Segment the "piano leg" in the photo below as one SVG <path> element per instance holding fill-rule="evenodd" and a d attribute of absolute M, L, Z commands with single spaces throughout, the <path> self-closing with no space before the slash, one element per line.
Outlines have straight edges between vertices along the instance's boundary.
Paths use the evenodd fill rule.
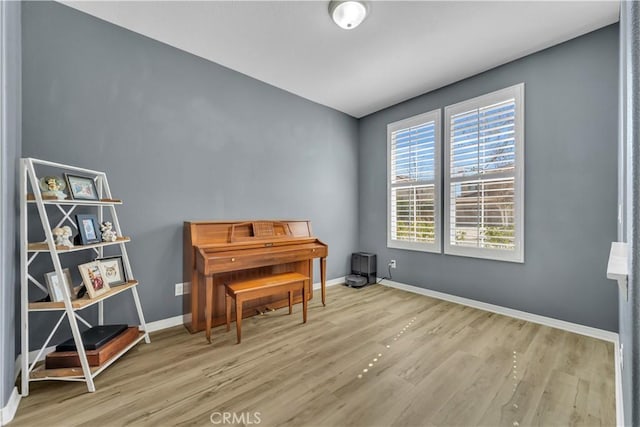
<path fill-rule="evenodd" d="M 326 258 L 324 257 L 320 259 L 321 281 L 321 292 L 322 302 L 323 306 L 326 306 Z"/>
<path fill-rule="evenodd" d="M 226 322 L 226 331 L 228 332 L 230 331 L 231 313 L 231 307 L 233 299 L 229 294 L 226 294 L 225 298 Z"/>
<path fill-rule="evenodd" d="M 208 342 L 211 343 L 211 329 L 212 325 L 213 291 L 213 275 L 207 275 L 205 281 L 206 285 L 206 298 L 205 307 L 206 329 L 206 337 Z"/>

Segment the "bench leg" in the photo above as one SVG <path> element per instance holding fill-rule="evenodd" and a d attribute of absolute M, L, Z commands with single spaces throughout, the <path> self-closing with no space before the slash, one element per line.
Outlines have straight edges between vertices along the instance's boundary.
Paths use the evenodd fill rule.
<path fill-rule="evenodd" d="M 292 313 L 293 301 L 293 292 L 291 291 L 288 292 L 289 304 L 289 315 L 293 314 Z"/>
<path fill-rule="evenodd" d="M 225 304 L 226 316 L 226 332 L 230 331 L 231 314 L 231 310 L 232 298 L 229 294 L 226 294 Z"/>
<path fill-rule="evenodd" d="M 303 312 L 303 323 L 307 323 L 307 287 L 309 282 L 310 281 L 306 280 L 303 283 L 302 292 Z"/>
<path fill-rule="evenodd" d="M 236 297 L 236 306 L 235 304 L 236 312 L 236 317 L 237 339 L 237 343 L 240 344 L 241 342 L 241 335 L 242 313 L 242 300 L 237 294 Z"/>

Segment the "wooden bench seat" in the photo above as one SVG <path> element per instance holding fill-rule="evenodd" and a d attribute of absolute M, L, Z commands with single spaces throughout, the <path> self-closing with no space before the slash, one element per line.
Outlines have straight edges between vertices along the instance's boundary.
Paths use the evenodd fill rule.
<path fill-rule="evenodd" d="M 309 277 L 299 273 L 292 272 L 233 282 L 225 284 L 226 294 L 225 302 L 227 331 L 230 330 L 232 300 L 235 300 L 237 339 L 238 344 L 241 342 L 242 307 L 244 301 L 250 300 L 282 293 L 288 293 L 289 305 L 289 314 L 292 314 L 293 298 L 294 292 L 299 290 L 302 292 L 303 316 L 303 323 L 307 322 L 307 301 L 309 289 Z M 210 342 L 210 335 L 209 330 L 207 335 Z"/>

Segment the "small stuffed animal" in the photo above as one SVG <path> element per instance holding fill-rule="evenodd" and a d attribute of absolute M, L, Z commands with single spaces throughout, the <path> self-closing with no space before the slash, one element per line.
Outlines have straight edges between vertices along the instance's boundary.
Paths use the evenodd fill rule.
<path fill-rule="evenodd" d="M 57 227 L 51 230 L 54 237 L 54 241 L 56 246 L 63 246 L 72 247 L 74 246 L 70 239 L 72 236 L 72 229 L 68 226 L 64 226 L 60 228 Z"/>
<path fill-rule="evenodd" d="M 106 242 L 112 242 L 116 241 L 116 236 L 117 238 L 116 232 L 112 230 L 112 223 L 107 221 L 102 223 L 100 227 L 102 234 L 102 240 Z"/>
<path fill-rule="evenodd" d="M 64 230 L 61 228 L 57 227 L 52 229 L 52 232 L 54 240 L 56 246 L 60 246 L 63 238 Z"/>

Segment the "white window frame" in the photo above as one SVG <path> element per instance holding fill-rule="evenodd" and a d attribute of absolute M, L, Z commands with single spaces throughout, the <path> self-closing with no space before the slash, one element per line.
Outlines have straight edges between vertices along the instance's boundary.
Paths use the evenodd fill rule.
<path fill-rule="evenodd" d="M 524 263 L 524 114 L 524 82 L 516 85 L 446 107 L 444 124 L 445 128 L 444 151 L 444 198 L 445 202 L 444 215 L 444 254 L 522 263 Z M 451 117 L 459 113 L 501 102 L 514 97 L 516 110 L 515 125 L 515 169 L 513 173 L 491 175 L 491 178 L 508 177 L 514 176 L 514 222 L 515 234 L 514 251 L 495 249 L 467 247 L 451 244 L 451 226 L 450 222 L 451 206 L 451 195 L 450 186 L 451 182 L 472 180 L 473 176 L 451 178 L 450 173 L 451 163 L 450 159 L 451 141 Z"/>
<path fill-rule="evenodd" d="M 429 112 L 391 123 L 387 125 L 387 247 L 392 248 L 428 252 L 441 253 L 441 202 L 442 172 L 441 165 L 442 161 L 441 152 L 442 143 L 441 132 L 442 125 L 441 118 L 441 109 L 437 109 Z M 392 210 L 391 195 L 392 187 L 394 187 L 391 182 L 391 161 L 392 135 L 395 131 L 420 125 L 434 120 L 434 180 L 422 181 L 414 185 L 427 184 L 434 184 L 434 227 L 435 237 L 433 243 L 419 242 L 410 242 L 392 239 L 391 214 Z M 400 184 L 396 186 L 402 186 L 407 184 Z"/>

